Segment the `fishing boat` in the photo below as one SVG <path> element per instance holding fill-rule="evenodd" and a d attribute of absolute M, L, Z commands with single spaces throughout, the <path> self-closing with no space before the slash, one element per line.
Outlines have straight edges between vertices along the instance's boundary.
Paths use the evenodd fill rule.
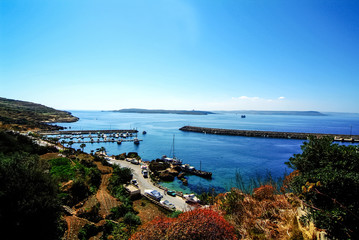
<path fill-rule="evenodd" d="M 138 145 L 140 142 L 138 138 L 136 138 L 138 137 L 134 138 L 133 142 L 134 140 L 134 144 Z"/>

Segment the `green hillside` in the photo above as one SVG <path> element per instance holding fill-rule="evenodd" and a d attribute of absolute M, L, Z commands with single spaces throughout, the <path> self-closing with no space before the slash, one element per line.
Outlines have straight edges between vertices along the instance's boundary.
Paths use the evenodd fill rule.
<path fill-rule="evenodd" d="M 78 118 L 71 115 L 71 113 L 64 111 L 60 111 L 43 105 L 30 102 L 16 100 L 3 98 L 0 97 L 0 121 L 2 125 L 8 125 L 13 127 L 28 128 L 40 128 L 45 129 L 54 128 L 54 126 L 49 125 L 45 123 L 66 122 L 73 122 L 78 120 Z"/>

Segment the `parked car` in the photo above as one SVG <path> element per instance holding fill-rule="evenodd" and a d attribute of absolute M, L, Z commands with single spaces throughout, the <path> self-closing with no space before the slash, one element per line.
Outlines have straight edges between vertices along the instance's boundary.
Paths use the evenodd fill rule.
<path fill-rule="evenodd" d="M 174 197 L 176 196 L 176 192 L 171 190 L 170 190 L 166 192 L 168 193 L 167 194 Z"/>
<path fill-rule="evenodd" d="M 137 165 L 139 164 L 139 161 L 135 159 L 134 159 L 130 161 L 132 162 L 130 163 Z"/>
<path fill-rule="evenodd" d="M 142 170 L 143 177 L 146 178 L 148 177 L 148 171 L 146 170 Z"/>
<path fill-rule="evenodd" d="M 160 201 L 162 199 L 163 195 L 159 192 L 156 190 L 146 189 L 148 190 L 143 191 L 146 193 L 144 194 L 150 197 L 155 200 Z"/>
<path fill-rule="evenodd" d="M 131 182 L 131 184 L 136 185 L 134 186 L 138 187 L 138 183 L 136 179 L 132 179 Z"/>
<path fill-rule="evenodd" d="M 174 205 L 167 200 L 164 200 L 160 201 L 161 204 L 173 210 L 175 210 L 176 209 Z"/>

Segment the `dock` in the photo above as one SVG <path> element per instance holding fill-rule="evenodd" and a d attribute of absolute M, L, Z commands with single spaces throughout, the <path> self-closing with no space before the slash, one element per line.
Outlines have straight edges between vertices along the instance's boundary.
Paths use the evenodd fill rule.
<path fill-rule="evenodd" d="M 59 131 L 43 131 L 39 132 L 39 134 L 46 137 L 51 138 L 57 139 L 57 141 L 63 138 L 63 143 L 67 144 L 71 142 L 74 143 L 107 143 L 105 142 L 121 144 L 123 142 L 133 142 L 137 144 L 143 140 L 137 138 L 138 131 L 133 129 L 129 129 L 127 130 L 93 130 Z"/>
<path fill-rule="evenodd" d="M 219 128 L 210 128 L 190 126 L 184 126 L 178 130 L 189 132 L 195 132 L 207 134 L 227 135 L 232 136 L 256 137 L 267 138 L 274 138 L 295 139 L 299 139 L 306 140 L 309 136 L 313 136 L 319 138 L 326 137 L 324 136 L 329 136 L 333 138 L 333 141 L 348 142 L 355 143 L 359 143 L 359 135 L 332 134 L 314 133 L 310 133 L 288 132 L 264 131 L 250 130 L 223 129 Z"/>

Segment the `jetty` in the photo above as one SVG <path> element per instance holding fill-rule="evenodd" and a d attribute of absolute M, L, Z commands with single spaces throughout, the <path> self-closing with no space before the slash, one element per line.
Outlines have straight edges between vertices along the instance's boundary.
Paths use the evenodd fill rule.
<path fill-rule="evenodd" d="M 314 133 L 287 132 L 266 131 L 248 130 L 225 129 L 217 128 L 210 128 L 190 126 L 184 126 L 178 130 L 189 132 L 195 132 L 207 134 L 227 135 L 234 136 L 254 137 L 271 138 L 299 139 L 307 140 L 309 136 L 313 136 L 319 138 L 326 137 L 324 136 L 329 136 L 333 138 L 333 141 L 350 142 L 354 143 L 359 143 L 359 135 L 332 134 Z"/>

